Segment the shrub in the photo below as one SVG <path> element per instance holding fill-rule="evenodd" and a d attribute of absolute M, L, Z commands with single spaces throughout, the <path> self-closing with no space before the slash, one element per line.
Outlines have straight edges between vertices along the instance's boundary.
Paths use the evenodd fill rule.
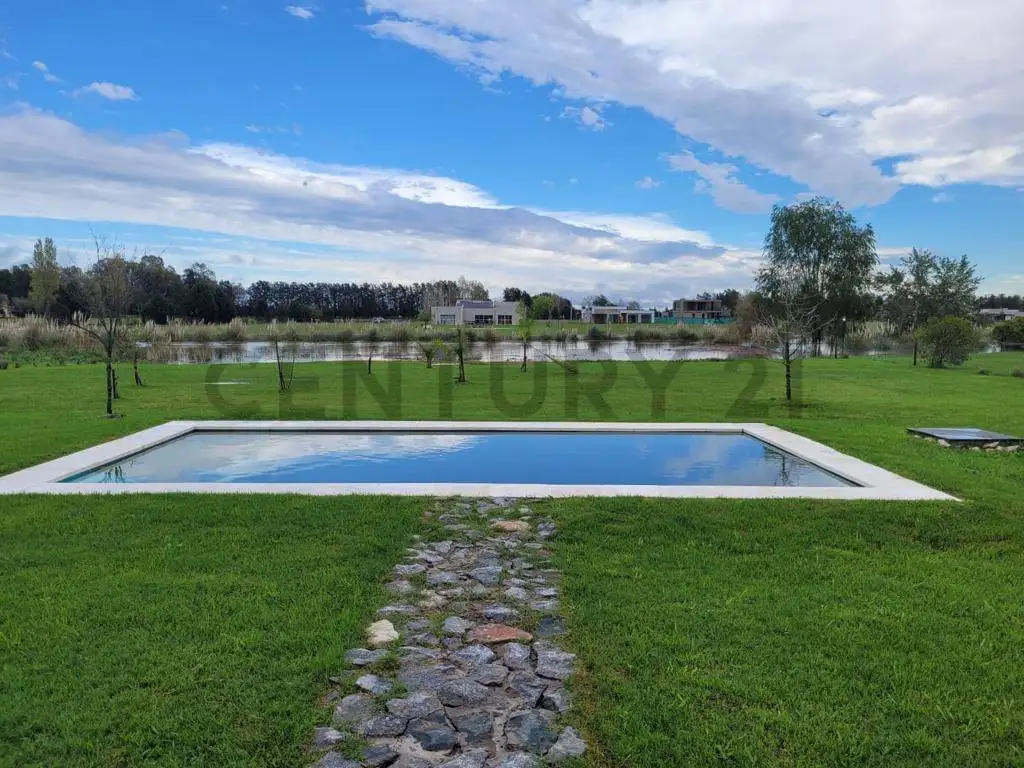
<path fill-rule="evenodd" d="M 673 331 L 676 341 L 683 342 L 694 342 L 699 340 L 699 335 L 696 331 L 684 324 L 680 324 L 675 327 Z"/>
<path fill-rule="evenodd" d="M 408 342 L 411 336 L 408 325 L 404 324 L 395 323 L 391 325 L 390 332 L 390 340 L 394 342 Z"/>
<path fill-rule="evenodd" d="M 1016 378 L 1020 378 L 1024 379 L 1024 369 L 1014 369 L 1011 375 Z"/>
<path fill-rule="evenodd" d="M 924 357 L 928 360 L 931 367 L 940 368 L 950 365 L 957 366 L 966 362 L 978 341 L 978 335 L 972 324 L 965 319 L 954 317 L 943 317 L 930 319 L 919 331 L 919 339 L 922 345 Z"/>
<path fill-rule="evenodd" d="M 992 338 L 1002 346 L 1020 345 L 1024 345 L 1024 317 L 1018 317 L 995 325 L 992 329 Z"/>
<path fill-rule="evenodd" d="M 222 332 L 222 340 L 230 342 L 243 342 L 247 340 L 247 329 L 244 321 L 240 318 L 234 318 L 224 328 Z"/>
<path fill-rule="evenodd" d="M 602 329 L 595 326 L 591 326 L 586 333 L 586 338 L 591 341 L 603 341 L 609 339 L 609 334 Z"/>
<path fill-rule="evenodd" d="M 978 374 L 984 376 L 988 376 L 992 373 L 987 369 L 983 368 L 978 370 Z"/>

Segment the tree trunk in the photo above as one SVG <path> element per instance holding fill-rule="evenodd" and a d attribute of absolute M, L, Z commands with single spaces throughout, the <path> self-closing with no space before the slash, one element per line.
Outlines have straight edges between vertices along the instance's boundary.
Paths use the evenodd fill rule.
<path fill-rule="evenodd" d="M 792 361 L 790 341 L 787 339 L 784 345 L 784 361 L 785 369 L 786 391 L 786 401 L 792 401 L 792 384 L 791 369 Z"/>
<path fill-rule="evenodd" d="M 368 356 L 367 363 L 367 371 L 368 375 L 372 375 L 372 354 L 371 352 Z"/>
<path fill-rule="evenodd" d="M 119 392 L 118 379 L 116 368 L 112 368 L 112 381 L 113 399 L 116 400 L 120 398 Z"/>
<path fill-rule="evenodd" d="M 521 371 L 523 372 L 527 371 L 527 344 L 524 340 L 523 347 L 523 357 L 521 365 Z"/>
<path fill-rule="evenodd" d="M 113 415 L 113 370 L 110 358 L 107 359 L 106 366 L 106 390 L 107 394 L 106 403 L 106 413 L 109 417 Z"/>
<path fill-rule="evenodd" d="M 918 363 L 918 342 L 916 339 L 914 343 L 913 358 L 913 366 L 917 367 Z"/>

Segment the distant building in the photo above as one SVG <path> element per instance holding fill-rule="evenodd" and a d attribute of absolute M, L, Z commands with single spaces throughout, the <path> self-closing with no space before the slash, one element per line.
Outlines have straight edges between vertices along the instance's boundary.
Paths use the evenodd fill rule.
<path fill-rule="evenodd" d="M 431 308 L 431 314 L 433 322 L 440 325 L 473 325 L 478 326 L 501 325 L 516 325 L 519 321 L 519 304 L 515 302 L 498 302 L 491 300 L 457 300 L 454 306 L 436 306 Z"/>
<path fill-rule="evenodd" d="M 1024 317 L 1024 311 L 1004 308 L 981 309 L 978 313 L 979 319 L 983 322 L 993 323 L 1000 322 L 1020 317 Z"/>
<path fill-rule="evenodd" d="M 597 324 L 649 324 L 654 322 L 654 310 L 630 309 L 620 306 L 596 306 L 594 307 L 584 307 L 581 316 L 582 321 L 586 323 Z"/>
<path fill-rule="evenodd" d="M 678 322 L 722 321 L 731 318 L 730 312 L 719 299 L 678 299 L 673 304 L 673 315 Z"/>

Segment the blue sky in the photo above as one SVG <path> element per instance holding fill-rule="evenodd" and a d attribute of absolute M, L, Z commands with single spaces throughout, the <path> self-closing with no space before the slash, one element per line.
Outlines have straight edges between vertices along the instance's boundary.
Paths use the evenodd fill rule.
<path fill-rule="evenodd" d="M 703 0 L 332 0 L 294 5 L 258 0 L 185 0 L 151 3 L 42 1 L 0 6 L 0 263 L 26 261 L 35 237 L 54 236 L 66 260 L 86 263 L 92 231 L 121 240 L 131 249 L 159 252 L 179 268 L 200 259 L 229 279 L 422 280 L 465 275 L 498 290 L 507 284 L 580 296 L 596 292 L 658 304 L 702 290 L 750 286 L 771 206 L 818 194 L 835 197 L 876 228 L 882 258 L 890 261 L 913 245 L 977 261 L 987 290 L 1024 292 L 1024 60 L 1015 31 L 1024 28 L 1024 5 L 984 0 L 968 9 L 954 0 L 828 0 L 810 5 L 792 0 L 710 3 Z"/>

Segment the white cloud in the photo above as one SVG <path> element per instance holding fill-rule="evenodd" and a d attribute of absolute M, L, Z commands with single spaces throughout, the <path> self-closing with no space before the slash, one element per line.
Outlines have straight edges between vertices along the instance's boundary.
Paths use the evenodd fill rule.
<path fill-rule="evenodd" d="M 41 72 L 45 73 L 49 71 L 47 65 L 43 62 L 39 60 L 32 61 L 32 67 Z"/>
<path fill-rule="evenodd" d="M 549 212 L 506 205 L 472 184 L 456 179 L 400 170 L 321 164 L 231 144 L 190 145 L 182 134 L 126 139 L 88 132 L 60 118 L 30 109 L 0 118 L 0 215 L 84 222 L 115 222 L 119 237 L 131 226 L 158 226 L 207 233 L 188 261 L 205 257 L 235 279 L 271 278 L 410 281 L 472 275 L 496 290 L 513 283 L 533 291 L 554 288 L 583 295 L 602 284 L 608 291 L 660 303 L 680 292 L 748 284 L 760 253 L 716 244 L 707 233 L 685 230 L 666 217 Z M 246 247 L 222 247 L 210 242 L 210 234 L 248 243 Z"/>
<path fill-rule="evenodd" d="M 739 170 L 735 165 L 724 163 L 705 163 L 700 161 L 690 151 L 666 157 L 670 165 L 675 171 L 691 172 L 700 177 L 694 187 L 696 192 L 709 194 L 718 206 L 741 213 L 761 213 L 769 210 L 780 198 L 776 195 L 762 193 L 747 186 L 735 176 Z"/>
<path fill-rule="evenodd" d="M 634 185 L 635 188 L 641 190 L 648 190 L 656 188 L 660 186 L 661 182 L 654 179 L 650 175 L 636 181 Z"/>
<path fill-rule="evenodd" d="M 0 86 L 1 86 L 10 90 L 19 90 L 18 76 L 8 76 L 0 78 Z"/>
<path fill-rule="evenodd" d="M 423 48 L 492 79 L 512 73 L 569 99 L 638 106 L 671 123 L 681 135 L 809 186 L 811 192 L 834 195 L 851 205 L 883 203 L 904 183 L 939 186 L 952 180 L 1019 186 L 1024 179 L 1024 61 L 1019 49 L 1019 30 L 1024 28 L 1024 4 L 999 0 L 868 0 L 854 5 L 844 0 L 739 0 L 730 4 L 679 0 L 505 0 L 369 0 L 367 8 L 380 15 L 372 27 L 375 32 Z M 899 158 L 894 177 L 886 177 L 875 162 L 886 157 Z"/>
<path fill-rule="evenodd" d="M 603 117 L 599 107 L 585 106 L 581 108 L 573 106 L 566 106 L 563 110 L 559 117 L 563 119 L 568 119 L 572 120 L 585 129 L 601 131 L 612 124 Z"/>
<path fill-rule="evenodd" d="M 98 95 L 109 100 L 116 101 L 122 101 L 127 100 L 132 101 L 139 100 L 139 98 L 131 87 L 116 84 L 108 82 L 94 82 L 89 85 L 78 88 L 72 94 L 76 96 L 82 96 L 92 94 Z"/>
<path fill-rule="evenodd" d="M 46 82 L 56 84 L 62 82 L 62 79 L 51 72 L 45 62 L 37 60 L 32 62 L 33 68 L 40 72 Z"/>
<path fill-rule="evenodd" d="M 314 7 L 308 6 L 290 5 L 285 7 L 286 12 L 302 20 L 308 20 L 314 18 Z"/>
<path fill-rule="evenodd" d="M 951 202 L 955 199 L 952 194 L 945 192 L 939 192 L 934 195 L 931 199 L 932 202 L 938 204 Z"/>

